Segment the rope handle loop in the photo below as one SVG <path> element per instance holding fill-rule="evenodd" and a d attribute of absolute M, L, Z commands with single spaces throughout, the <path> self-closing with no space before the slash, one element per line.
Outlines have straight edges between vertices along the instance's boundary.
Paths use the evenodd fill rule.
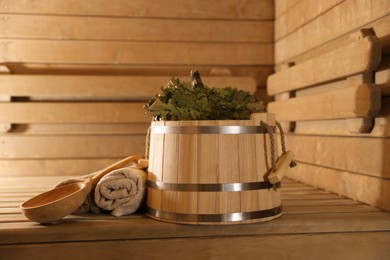
<path fill-rule="evenodd" d="M 272 171 L 276 171 L 276 150 L 275 145 L 274 132 L 271 126 L 263 121 L 262 122 L 261 120 L 260 125 L 266 128 L 270 136 L 271 152 L 271 165 Z M 282 125 L 277 121 L 274 122 L 279 130 L 281 142 L 282 154 L 286 154 L 287 152 L 285 142 L 284 133 Z M 291 167 L 295 167 L 297 163 L 293 160 L 291 162 L 289 166 Z"/>
<path fill-rule="evenodd" d="M 145 144 L 145 159 L 148 160 L 149 160 L 150 144 L 151 128 L 151 127 L 150 125 L 147 131 L 146 139 Z"/>

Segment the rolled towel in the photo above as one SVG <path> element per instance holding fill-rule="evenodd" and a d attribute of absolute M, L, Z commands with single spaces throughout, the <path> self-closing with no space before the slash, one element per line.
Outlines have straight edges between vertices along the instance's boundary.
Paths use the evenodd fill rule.
<path fill-rule="evenodd" d="M 117 169 L 106 175 L 99 181 L 95 189 L 94 196 L 96 205 L 100 208 L 106 210 L 111 211 L 111 215 L 117 216 L 117 217 L 131 214 L 138 210 L 144 200 L 146 193 L 146 185 L 147 173 L 140 169 L 133 167 L 127 167 L 125 168 Z"/>

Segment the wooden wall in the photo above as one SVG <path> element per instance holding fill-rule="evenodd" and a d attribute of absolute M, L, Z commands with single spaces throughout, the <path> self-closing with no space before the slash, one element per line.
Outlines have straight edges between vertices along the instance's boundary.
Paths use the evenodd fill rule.
<path fill-rule="evenodd" d="M 263 98 L 265 94 L 266 77 L 273 71 L 274 57 L 273 32 L 274 24 L 274 2 L 270 0 L 253 1 L 229 0 L 220 1 L 196 0 L 181 1 L 177 0 L 157 1 L 129 0 L 91 0 L 87 1 L 71 0 L 34 1 L 22 0 L 0 0 L 0 168 L 2 176 L 61 175 L 81 175 L 98 169 L 116 159 L 137 153 L 144 154 L 145 135 L 150 119 L 143 117 L 143 103 L 153 95 L 174 75 L 188 81 L 190 69 L 199 69 L 206 84 L 217 86 L 236 86 L 256 93 Z"/>
<path fill-rule="evenodd" d="M 288 172 L 288 177 L 385 209 L 390 210 L 390 0 L 323 0 L 319 1 L 303 0 L 275 0 L 275 73 L 268 78 L 267 92 L 276 100 L 268 105 L 268 111 L 276 113 L 278 119 L 288 128 L 287 145 L 294 151 L 298 166 Z"/>

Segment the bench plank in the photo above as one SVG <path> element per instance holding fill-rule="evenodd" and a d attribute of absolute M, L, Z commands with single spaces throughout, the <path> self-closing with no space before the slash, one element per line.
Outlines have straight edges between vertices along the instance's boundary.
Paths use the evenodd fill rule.
<path fill-rule="evenodd" d="M 15 14 L 0 14 L 0 19 L 6 20 L 0 32 L 0 38 L 7 38 L 41 39 L 64 40 L 93 40 L 152 41 L 162 42 L 171 41 L 178 42 L 182 41 L 191 42 L 239 42 L 243 43 L 250 42 L 273 42 L 273 31 L 274 25 L 272 21 L 212 20 L 206 20 L 184 19 L 179 22 L 175 19 L 137 18 L 122 18 L 102 17 L 37 15 Z"/>
<path fill-rule="evenodd" d="M 374 36 L 367 36 L 359 40 L 355 41 L 345 46 L 329 52 L 286 69 L 269 76 L 267 83 L 267 90 L 270 95 L 278 94 L 289 91 L 295 90 L 329 81 L 347 77 L 356 74 L 374 70 L 378 67 L 381 59 L 381 48 L 379 43 Z"/>
<path fill-rule="evenodd" d="M 53 0 L 49 3 L 24 1 L 3 0 L 0 9 L 0 13 L 18 13 L 41 14 L 68 15 L 100 16 L 123 17 L 147 17 L 154 18 L 158 17 L 169 18 L 178 18 L 185 19 L 189 18 L 202 19 L 258 19 L 273 20 L 274 14 L 274 0 L 248 1 L 240 2 L 239 7 L 236 0 L 228 0 L 215 2 L 212 4 L 207 0 L 186 0 L 185 6 L 181 0 L 167 0 L 163 2 L 157 1 L 132 0 L 130 3 L 128 0 L 116 0 L 114 5 L 104 0 L 91 0 L 87 2 L 75 0 L 67 0 L 66 2 L 59 0 Z"/>
<path fill-rule="evenodd" d="M 0 39 L 0 46 L 1 62 L 54 63 L 97 64 L 126 65 L 195 65 L 273 65 L 274 61 L 273 52 L 274 47 L 273 43 L 202 43 L 184 42 L 180 43 L 176 42 L 134 42 L 112 41 L 70 41 L 64 40 L 60 41 L 42 40 L 7 39 Z"/>
<path fill-rule="evenodd" d="M 279 121 L 298 121 L 313 120 L 336 119 L 348 118 L 369 117 L 374 117 L 379 113 L 381 101 L 380 91 L 375 84 L 363 84 L 353 86 L 329 90 L 325 92 L 283 100 L 268 103 L 267 110 L 272 113 L 275 113 Z"/>
<path fill-rule="evenodd" d="M 145 102 L 9 102 L 7 103 L 0 103 L 0 122 L 9 123 L 88 123 L 128 123 L 149 122 L 152 120 L 145 116 L 143 106 Z"/>
<path fill-rule="evenodd" d="M 146 100 L 153 96 L 160 91 L 160 88 L 170 81 L 170 76 L 116 76 L 70 75 L 0 75 L 0 95 L 19 96 L 28 96 L 51 97 L 69 97 L 74 99 L 89 98 L 111 98 L 137 100 Z M 221 87 L 232 86 L 254 93 L 257 87 L 255 79 L 251 77 L 217 76 L 208 77 L 202 76 L 203 82 L 207 85 L 215 87 Z"/>

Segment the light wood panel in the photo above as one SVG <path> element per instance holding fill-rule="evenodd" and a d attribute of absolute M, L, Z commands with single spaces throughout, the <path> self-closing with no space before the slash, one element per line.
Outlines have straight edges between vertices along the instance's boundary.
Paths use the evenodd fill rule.
<path fill-rule="evenodd" d="M 390 14 L 370 22 L 359 28 L 352 30 L 351 32 L 326 42 L 326 43 L 313 47 L 315 48 L 305 50 L 305 52 L 284 61 L 275 65 L 275 71 L 279 71 L 283 69 L 284 64 L 292 62 L 293 63 L 298 64 L 305 61 L 322 55 L 330 51 L 343 47 L 351 42 L 351 37 L 355 37 L 354 35 L 359 35 L 359 31 L 363 29 L 368 29 L 373 31 L 375 35 L 379 40 L 379 42 L 382 48 L 382 56 L 389 56 L 390 53 L 389 42 L 390 29 L 388 25 L 390 21 Z M 275 47 L 275 54 L 277 51 Z"/>
<path fill-rule="evenodd" d="M 0 32 L 0 37 L 7 38 L 43 39 L 64 40 L 110 40 L 133 41 L 153 41 L 162 42 L 167 41 L 206 42 L 259 42 L 273 42 L 273 30 L 274 26 L 273 21 L 258 21 L 216 20 L 193 20 L 161 19 L 151 18 L 147 19 L 131 18 L 123 18 L 101 17 L 42 15 L 8 14 L 1 14 L 0 18 L 3 22 Z"/>
<path fill-rule="evenodd" d="M 333 0 L 319 1 L 305 0 L 296 1 L 297 3 L 283 12 L 280 16 L 276 15 L 275 24 L 275 41 L 280 39 L 292 32 L 322 15 L 333 8 L 345 0 Z M 281 2 L 276 0 L 276 8 L 283 9 L 278 6 L 278 2 Z M 295 2 L 293 1 L 286 1 L 289 2 Z"/>
<path fill-rule="evenodd" d="M 302 135 L 296 134 L 288 134 L 286 137 L 287 146 L 294 152 L 295 159 L 301 162 L 353 172 L 373 176 L 379 178 L 385 178 L 390 179 L 390 162 L 387 157 L 390 153 L 390 138 L 339 136 Z"/>
<path fill-rule="evenodd" d="M 351 32 L 356 29 L 364 26 L 390 13 L 390 2 L 386 0 L 379 0 L 374 4 L 369 0 L 353 1 L 355 0 L 349 0 L 343 2 L 335 8 L 333 8 L 328 12 L 302 27 L 298 30 L 275 43 L 275 63 L 278 64 L 304 53 L 325 43 Z M 388 28 L 385 24 L 384 26 Z"/>
<path fill-rule="evenodd" d="M 195 259 L 204 258 L 251 258 L 255 255 L 272 255 L 272 259 L 301 258 L 303 253 L 307 258 L 324 259 L 337 258 L 362 260 L 371 258 L 378 259 L 386 259 L 389 255 L 387 251 L 390 240 L 390 235 L 377 232 L 369 232 L 362 237 L 360 233 L 338 234 L 326 235 L 322 234 L 310 235 L 289 235 L 281 237 L 275 236 L 260 236 L 221 238 L 216 239 L 211 237 L 199 239 L 168 238 L 162 241 L 154 240 L 126 240 L 118 242 L 72 243 L 66 247 L 56 244 L 42 244 L 38 245 L 30 244 L 22 246 L 1 246 L 1 251 L 10 256 L 9 259 L 27 259 L 32 255 L 44 255 L 49 258 L 66 259 L 64 256 L 70 252 L 78 252 L 73 259 L 84 259 L 80 254 L 88 249 L 88 257 L 120 258 L 124 255 L 131 258 L 169 258 L 173 255 L 177 258 Z M 295 249 L 280 250 L 278 243 L 287 245 Z M 350 252 L 349 257 L 345 258 L 346 252 Z M 307 248 L 317 248 L 315 252 Z"/>
<path fill-rule="evenodd" d="M 203 65 L 223 65 L 227 64 L 234 65 L 273 65 L 273 43 L 246 44 L 230 43 L 188 43 L 166 42 L 121 42 L 109 41 L 105 42 L 95 41 L 65 41 L 6 39 L 1 39 L 0 44 L 1 62 L 22 62 L 45 63 L 66 63 L 89 64 L 108 64 L 117 65 L 124 64 L 185 65 L 192 65 L 196 64 Z"/>
<path fill-rule="evenodd" d="M 111 98 L 137 100 L 146 100 L 160 92 L 160 88 L 170 81 L 170 76 L 107 76 L 79 75 L 74 76 L 64 75 L 0 75 L 0 95 L 18 96 L 65 97 L 71 97 L 72 99 L 89 98 Z M 250 77 L 216 76 L 211 77 L 206 76 L 201 78 L 206 85 L 218 87 L 233 86 L 254 93 L 257 87 L 254 78 Z M 191 79 L 180 79 L 184 81 L 188 81 Z"/>
<path fill-rule="evenodd" d="M 110 157 L 114 155 L 106 154 L 103 155 L 111 158 L 86 158 L 78 159 L 72 158 L 64 159 L 66 158 L 56 159 L 51 158 L 27 159 L 12 159 L 1 158 L 0 161 L 1 177 L 12 177 L 27 176 L 31 177 L 39 175 L 44 176 L 79 176 L 89 174 L 105 167 L 121 159 L 129 151 L 131 154 L 138 153 L 143 156 L 143 148 L 139 147 L 139 146 L 143 145 L 137 141 L 137 146 L 134 146 L 134 142 L 126 140 L 123 144 L 123 146 L 129 146 L 126 148 L 120 147 L 114 139 L 114 149 L 118 148 L 122 150 L 121 156 L 116 158 Z M 91 148 L 80 147 L 80 145 L 76 144 L 75 149 L 83 149 L 84 153 L 88 153 L 88 156 L 93 156 L 97 154 L 94 150 L 93 145 Z M 65 155 L 67 149 L 57 152 L 56 154 L 50 153 L 53 149 L 53 147 L 49 145 L 49 151 L 46 152 L 46 156 L 61 154 L 61 157 Z M 107 145 L 101 137 L 99 145 Z M 37 149 L 38 153 L 43 154 L 42 149 Z M 115 151 L 117 156 L 121 151 Z M 112 151 L 111 148 L 106 151 L 108 152 Z M 31 142 L 26 144 L 31 146 Z M 69 140 L 69 138 L 65 138 L 65 140 Z M 103 150 L 103 148 L 99 148 L 99 150 Z M 103 156 L 101 152 L 99 156 Z M 20 154 L 15 155 L 20 157 Z M 15 147 L 18 144 L 14 144 Z"/>
<path fill-rule="evenodd" d="M 298 4 L 300 0 L 275 0 L 275 19 L 276 19 L 293 7 L 294 5 Z"/>
<path fill-rule="evenodd" d="M 194 65 L 182 65 L 178 66 L 172 65 L 130 65 L 96 64 L 49 64 L 21 63 L 10 63 L 6 66 L 14 74 L 37 75 L 76 75 L 91 76 L 95 75 L 116 76 L 127 76 L 131 75 L 138 76 L 166 76 L 168 79 L 173 76 L 179 76 L 184 80 L 189 80 L 189 72 L 194 69 Z M 201 65 L 195 66 L 203 77 L 212 76 L 229 76 L 227 75 L 219 75 L 215 73 L 215 69 L 222 69 L 230 71 L 231 77 L 251 77 L 255 79 L 258 87 L 265 88 L 267 78 L 273 71 L 272 66 L 233 66 L 229 65 L 223 66 Z"/>
<path fill-rule="evenodd" d="M 225 1 L 218 0 L 211 3 L 207 0 L 189 0 L 184 4 L 181 0 L 153 1 L 134 0 L 130 2 L 126 0 L 116 0 L 115 3 L 109 3 L 104 0 L 95 0 L 87 2 L 72 0 L 65 1 L 57 0 L 53 0 L 48 3 L 39 1 L 32 2 L 27 0 L 2 0 L 2 4 L 0 7 L 0 13 L 47 14 L 96 16 L 131 17 L 148 17 L 153 18 L 157 17 L 186 19 L 190 18 L 199 19 L 263 19 L 272 20 L 274 16 L 274 4 L 272 0 L 248 1 L 224 0 Z"/>
<path fill-rule="evenodd" d="M 150 122 L 151 119 L 144 116 L 143 102 L 89 102 L 11 102 L 7 103 L 0 103 L 0 122 L 11 123 L 123 123 Z"/>
<path fill-rule="evenodd" d="M 308 164 L 301 162 L 287 174 L 287 176 L 314 186 L 357 200 L 386 210 L 390 210 L 390 193 L 388 192 L 390 188 L 390 180 L 355 173 L 316 165 Z"/>
<path fill-rule="evenodd" d="M 268 103 L 267 110 L 272 113 L 275 113 L 278 120 L 283 121 L 294 121 L 307 120 L 352 118 L 359 117 L 372 117 L 377 115 L 380 109 L 380 103 L 381 99 L 379 89 L 373 84 L 363 84 L 361 85 L 353 86 L 332 90 L 326 92 L 279 101 Z"/>
<path fill-rule="evenodd" d="M 59 123 L 53 124 L 19 124 L 13 125 L 12 130 L 10 134 L 38 135 L 98 135 L 111 134 L 128 135 L 133 134 L 138 135 L 142 135 L 146 134 L 149 126 L 150 126 L 150 122 L 143 123 L 97 123 L 89 124 L 85 123 L 81 124 L 76 123 L 74 124 Z"/>
<path fill-rule="evenodd" d="M 375 72 L 375 82 L 377 85 L 381 90 L 381 95 L 384 96 L 390 96 L 390 57 L 388 57 L 382 59 L 380 66 Z"/>
<path fill-rule="evenodd" d="M 295 126 L 294 133 L 303 134 L 308 134 L 333 135 L 369 137 L 390 137 L 390 98 L 381 98 L 381 109 L 378 115 L 374 118 L 361 118 L 349 119 L 321 120 L 303 121 L 299 121 L 295 122 Z"/>
<path fill-rule="evenodd" d="M 12 135 L 0 135 L 0 155 L 1 159 L 43 159 L 51 158 L 55 159 L 64 158 L 80 159 L 91 158 L 110 158 L 125 157 L 134 154 L 139 154 L 143 155 L 145 150 L 145 135 L 88 135 L 74 136 L 70 135 L 40 136 Z"/>
<path fill-rule="evenodd" d="M 268 77 L 267 86 L 268 93 L 271 95 L 279 94 L 288 91 L 299 89 L 324 82 L 350 76 L 351 75 L 373 70 L 377 68 L 381 59 L 381 48 L 377 39 L 375 36 L 366 36 L 359 40 L 352 42 L 345 46 L 329 52 L 322 55 L 281 71 Z"/>
<path fill-rule="evenodd" d="M 10 123 L 6 123 L 0 122 L 0 133 L 5 133 L 11 130 L 12 127 Z M 1 93 L 0 94 L 0 103 L 5 102 L 10 102 L 11 100 L 11 96 L 7 94 Z M 0 66 L 0 76 L 6 75 L 10 73 L 9 69 L 5 66 Z"/>

